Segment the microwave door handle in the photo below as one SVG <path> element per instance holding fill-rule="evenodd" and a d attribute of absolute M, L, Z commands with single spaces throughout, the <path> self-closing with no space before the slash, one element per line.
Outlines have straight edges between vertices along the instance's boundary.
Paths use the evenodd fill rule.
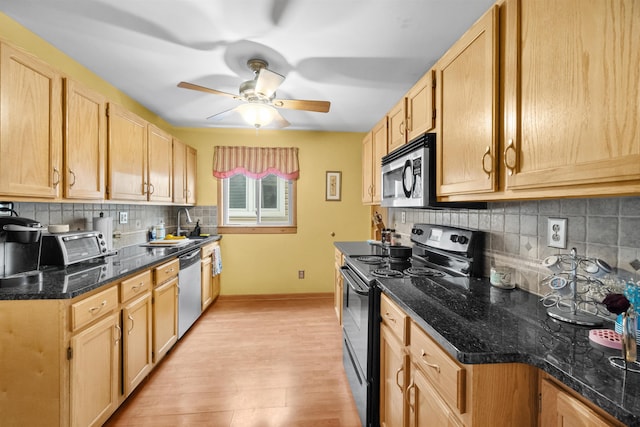
<path fill-rule="evenodd" d="M 402 174 L 402 179 L 403 189 L 404 193 L 407 198 L 411 197 L 415 183 L 412 165 L 412 162 L 409 158 L 405 163 Z M 406 182 L 409 178 L 410 182 Z"/>

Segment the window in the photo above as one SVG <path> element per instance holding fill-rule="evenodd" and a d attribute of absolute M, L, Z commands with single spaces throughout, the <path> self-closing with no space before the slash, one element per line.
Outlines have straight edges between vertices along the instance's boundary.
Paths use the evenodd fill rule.
<path fill-rule="evenodd" d="M 224 201 L 223 206 L 227 207 L 224 211 L 224 225 L 291 225 L 291 210 L 289 206 L 292 202 L 292 188 L 293 182 L 274 175 L 268 175 L 261 179 L 254 179 L 239 174 L 223 180 L 223 189 Z"/>
<path fill-rule="evenodd" d="M 297 148 L 226 147 L 214 147 L 214 174 L 218 179 L 219 233 L 296 233 L 296 182 L 298 175 Z"/>

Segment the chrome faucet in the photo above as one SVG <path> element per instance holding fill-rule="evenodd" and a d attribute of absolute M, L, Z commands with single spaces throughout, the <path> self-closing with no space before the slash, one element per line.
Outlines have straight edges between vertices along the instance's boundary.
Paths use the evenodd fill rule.
<path fill-rule="evenodd" d="M 182 230 L 180 226 L 181 224 L 181 211 L 184 211 L 186 215 L 186 223 L 188 224 L 193 223 L 188 210 L 186 209 L 188 208 L 179 208 L 177 212 L 177 228 L 176 235 L 181 237 L 181 233 L 184 231 L 188 231 L 186 230 Z"/>

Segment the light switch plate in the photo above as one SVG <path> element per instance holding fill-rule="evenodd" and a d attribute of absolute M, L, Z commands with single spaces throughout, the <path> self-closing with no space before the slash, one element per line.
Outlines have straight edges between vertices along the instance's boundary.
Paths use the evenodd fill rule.
<path fill-rule="evenodd" d="M 547 235 L 548 241 L 547 246 L 550 247 L 566 249 L 567 245 L 567 218 L 548 218 L 548 224 Z"/>

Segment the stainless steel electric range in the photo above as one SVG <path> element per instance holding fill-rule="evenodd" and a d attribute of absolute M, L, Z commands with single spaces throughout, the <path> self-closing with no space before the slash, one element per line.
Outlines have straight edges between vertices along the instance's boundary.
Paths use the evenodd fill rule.
<path fill-rule="evenodd" d="M 369 253 L 347 256 L 341 271 L 344 279 L 343 294 L 343 362 L 363 426 L 374 427 L 379 426 L 379 353 L 380 291 L 376 280 L 404 278 L 420 278 L 408 282 L 407 286 L 418 286 L 422 283 L 436 284 L 445 288 L 455 286 L 469 287 L 471 277 L 480 277 L 482 270 L 483 233 L 478 231 L 428 224 L 415 224 L 411 230 L 412 257 L 402 259 L 392 258 L 384 246 L 371 247 Z"/>

